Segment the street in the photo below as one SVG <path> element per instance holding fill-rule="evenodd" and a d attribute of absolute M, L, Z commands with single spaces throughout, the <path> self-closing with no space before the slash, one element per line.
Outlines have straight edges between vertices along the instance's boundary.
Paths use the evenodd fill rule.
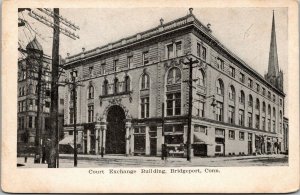
<path fill-rule="evenodd" d="M 193 167 L 197 166 L 204 167 L 202 166 L 213 167 L 223 167 L 246 166 L 288 166 L 288 155 L 275 154 L 273 155 L 244 156 L 224 157 L 194 157 L 190 163 L 184 158 L 168 158 L 166 161 L 161 159 L 160 157 L 131 156 L 111 155 L 107 155 L 101 158 L 101 156 L 89 155 L 78 155 L 78 166 L 76 167 L 82 168 L 105 167 L 169 167 Z M 18 167 L 27 168 L 48 168 L 47 164 L 34 164 L 32 156 L 28 158 L 27 163 L 24 163 L 24 157 L 18 157 L 17 161 Z M 59 167 L 62 168 L 70 168 L 74 167 L 74 160 L 72 154 L 60 154 Z"/>

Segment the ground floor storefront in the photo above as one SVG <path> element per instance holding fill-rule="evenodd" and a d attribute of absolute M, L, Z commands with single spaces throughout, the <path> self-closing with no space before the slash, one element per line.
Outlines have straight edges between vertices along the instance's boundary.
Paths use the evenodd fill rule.
<path fill-rule="evenodd" d="M 106 154 L 121 154 L 135 156 L 161 156 L 165 150 L 169 157 L 185 157 L 187 153 L 187 135 L 188 127 L 186 117 L 166 118 L 163 123 L 161 119 L 156 118 L 150 119 L 127 119 L 117 108 L 106 120 L 102 120 L 94 123 L 82 124 L 77 124 L 77 140 L 78 152 L 82 154 L 93 154 L 97 155 Z M 199 119 L 193 119 L 191 131 L 192 156 L 223 156 L 271 154 L 277 154 L 283 152 L 284 148 L 282 135 L 271 132 L 260 131 L 236 126 L 229 126 L 225 124 L 218 124 L 212 121 L 207 121 Z M 65 138 L 60 141 L 60 147 L 74 146 L 74 134 L 72 126 L 64 126 Z"/>

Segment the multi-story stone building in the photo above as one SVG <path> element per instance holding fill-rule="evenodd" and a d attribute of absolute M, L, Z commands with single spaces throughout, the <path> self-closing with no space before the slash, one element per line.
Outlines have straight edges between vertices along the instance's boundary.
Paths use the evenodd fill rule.
<path fill-rule="evenodd" d="M 79 152 L 99 154 L 102 146 L 107 153 L 146 155 L 160 155 L 162 151 L 162 143 L 166 144 L 170 155 L 186 155 L 187 132 L 188 98 L 189 87 L 186 81 L 189 75 L 188 67 L 183 63 L 187 61 L 186 56 L 199 60 L 198 67 L 193 70 L 194 83 L 191 140 L 194 155 L 204 156 L 249 154 L 258 153 L 274 153 L 283 150 L 283 132 L 282 128 L 284 105 L 284 98 L 282 72 L 279 72 L 276 45 L 275 22 L 273 17 L 272 34 L 268 72 L 265 78 L 258 73 L 223 45 L 213 36 L 209 25 L 204 25 L 195 17 L 190 8 L 190 13 L 186 16 L 167 23 L 161 19 L 160 25 L 154 28 L 89 51 L 84 50 L 79 54 L 67 57 L 64 66 L 68 74 L 73 71 L 77 71 L 78 79 L 84 86 L 77 88 L 77 123 Z M 74 121 L 71 90 L 66 90 L 65 103 L 65 139 L 72 141 Z"/>
<path fill-rule="evenodd" d="M 18 153 L 29 152 L 26 148 L 35 145 L 37 129 L 39 129 L 41 143 L 49 137 L 50 119 L 49 121 L 50 113 L 49 115 L 51 101 L 50 97 L 51 83 L 51 58 L 44 53 L 41 45 L 35 37 L 32 41 L 27 44 L 26 50 L 22 51 L 23 58 L 18 63 L 18 115 L 17 113 L 18 121 L 17 137 L 18 147 Z M 59 113 L 61 114 L 59 118 L 60 128 L 62 131 L 63 119 L 63 110 L 64 100 L 62 97 L 60 100 Z M 40 99 L 38 102 L 38 83 L 40 83 Z M 60 88 L 60 94 L 64 93 L 64 88 Z M 38 112 L 38 106 L 40 106 L 39 111 L 39 119 L 37 122 Z"/>

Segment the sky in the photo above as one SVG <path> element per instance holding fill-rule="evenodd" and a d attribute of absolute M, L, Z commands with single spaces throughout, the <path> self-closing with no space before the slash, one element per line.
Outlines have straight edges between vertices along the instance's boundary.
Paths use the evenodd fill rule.
<path fill-rule="evenodd" d="M 194 7 L 193 14 L 204 24 L 210 23 L 213 35 L 224 45 L 263 76 L 267 71 L 268 65 L 271 31 L 273 9 L 275 16 L 275 20 L 279 68 L 284 71 L 284 85 L 285 93 L 287 93 L 288 44 L 288 12 L 287 8 L 198 8 Z M 79 31 L 74 32 L 79 35 L 80 39 L 74 40 L 62 34 L 60 36 L 60 55 L 64 58 L 69 52 L 72 56 L 82 51 L 82 46 L 89 50 L 104 45 L 152 28 L 156 27 L 160 24 L 159 19 L 163 18 L 165 23 L 186 15 L 189 13 L 188 8 L 169 8 L 114 8 L 92 9 L 60 9 L 60 14 L 80 27 Z M 34 32 L 38 33 L 37 38 L 43 47 L 45 54 L 51 55 L 52 47 L 52 30 L 48 27 L 28 16 L 28 12 L 24 12 L 18 16 L 27 20 L 33 30 L 29 31 L 26 27 L 19 28 L 19 37 L 21 44 L 24 48 L 28 41 L 34 38 Z"/>

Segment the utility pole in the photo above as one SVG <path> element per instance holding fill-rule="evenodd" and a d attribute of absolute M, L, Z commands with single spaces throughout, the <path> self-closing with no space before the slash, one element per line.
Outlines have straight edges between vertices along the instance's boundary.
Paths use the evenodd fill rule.
<path fill-rule="evenodd" d="M 74 167 L 77 167 L 77 131 L 76 127 L 77 119 L 77 109 L 76 105 L 77 97 L 76 99 L 77 95 L 76 88 L 76 83 L 75 78 L 76 80 L 75 74 L 77 73 L 73 72 L 72 77 L 72 82 L 73 100 L 74 117 Z"/>
<path fill-rule="evenodd" d="M 60 33 L 61 33 L 75 40 L 80 38 L 79 36 L 69 30 L 74 30 L 74 31 L 79 30 L 79 27 L 69 21 L 65 18 L 59 15 L 59 8 L 54 8 L 53 11 L 49 9 L 45 8 L 37 8 L 36 10 L 28 9 L 30 11 L 28 15 L 33 18 L 49 27 L 53 29 L 53 37 L 52 60 L 51 95 L 50 118 L 51 123 L 50 128 L 50 152 L 49 156 L 48 168 L 58 168 L 59 153 L 58 148 L 59 137 L 58 114 L 58 99 L 59 73 L 59 37 Z M 66 27 L 70 29 L 67 29 L 60 26 L 60 22 Z M 48 19 L 47 17 L 53 18 L 53 22 Z"/>
<path fill-rule="evenodd" d="M 37 67 L 38 71 L 37 86 L 37 113 L 35 123 L 36 132 L 35 141 L 35 152 L 34 163 L 40 163 L 41 161 L 42 152 L 41 143 L 41 128 L 42 128 L 40 124 L 41 124 L 41 88 L 42 72 L 43 66 L 42 62 L 43 54 L 42 52 L 39 52 L 40 56 L 38 56 L 38 62 Z"/>
<path fill-rule="evenodd" d="M 50 118 L 50 122 L 51 120 L 50 129 L 50 136 L 51 140 L 50 147 L 50 157 L 48 165 L 48 168 L 56 168 L 57 152 L 58 137 L 57 133 L 58 129 L 58 85 L 57 80 L 58 82 L 59 66 L 59 14 L 59 10 L 58 8 L 54 8 L 54 21 L 53 32 L 54 30 L 53 38 L 52 59 L 51 92 L 51 97 Z"/>
<path fill-rule="evenodd" d="M 190 161 L 191 161 L 191 150 L 192 152 L 191 143 L 191 133 L 192 117 L 192 113 L 193 95 L 193 80 L 192 73 L 194 66 L 193 68 L 193 64 L 200 62 L 198 60 L 194 60 L 191 58 L 189 58 L 189 62 L 183 64 L 190 66 L 188 67 L 189 71 L 189 78 L 187 82 L 188 82 L 189 90 L 189 95 L 188 112 L 188 122 L 187 139 L 187 160 Z"/>

